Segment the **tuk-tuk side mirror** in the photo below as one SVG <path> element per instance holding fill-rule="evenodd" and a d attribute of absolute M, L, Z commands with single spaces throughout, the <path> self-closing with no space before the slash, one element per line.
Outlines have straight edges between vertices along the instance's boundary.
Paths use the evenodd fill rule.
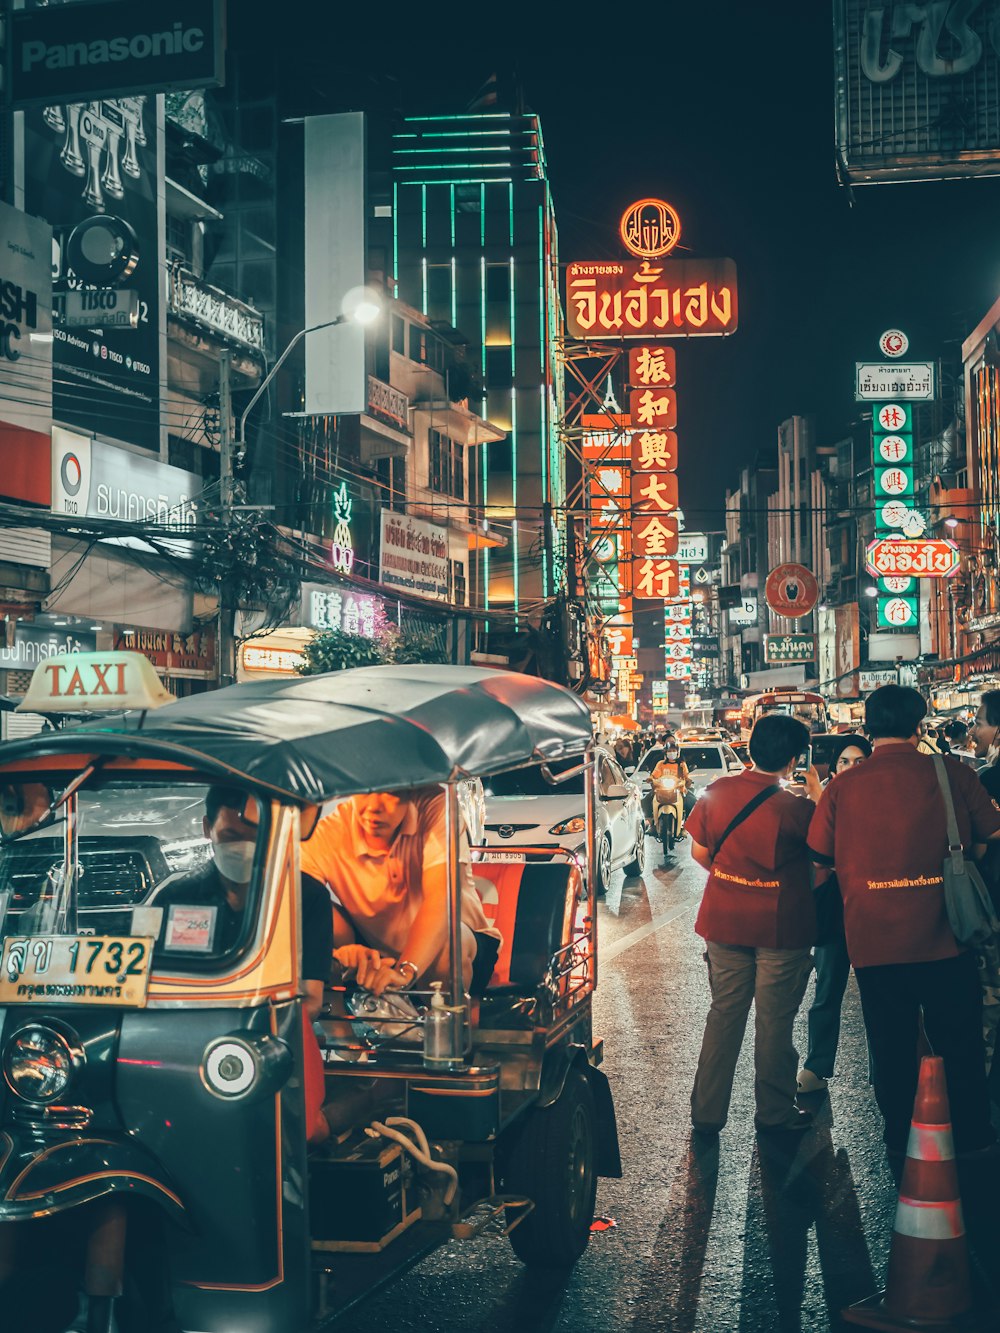
<path fill-rule="evenodd" d="M 299 811 L 300 825 L 300 841 L 306 841 L 311 837 L 317 826 L 322 812 L 322 807 L 317 805 L 302 806 Z"/>
<path fill-rule="evenodd" d="M 54 800 L 54 792 L 46 785 L 39 782 L 8 782 L 0 785 L 0 830 L 5 838 L 11 838 L 42 823 L 50 813 Z"/>

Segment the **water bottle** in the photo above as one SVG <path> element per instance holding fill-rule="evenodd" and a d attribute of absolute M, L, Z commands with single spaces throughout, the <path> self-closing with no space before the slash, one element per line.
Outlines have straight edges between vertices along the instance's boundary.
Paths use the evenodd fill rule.
<path fill-rule="evenodd" d="M 437 981 L 431 983 L 432 994 L 430 1004 L 424 1018 L 423 1055 L 424 1066 L 429 1069 L 450 1070 L 461 1066 L 460 1053 L 456 1046 L 455 1029 L 455 1011 L 444 1003 L 443 982 Z"/>

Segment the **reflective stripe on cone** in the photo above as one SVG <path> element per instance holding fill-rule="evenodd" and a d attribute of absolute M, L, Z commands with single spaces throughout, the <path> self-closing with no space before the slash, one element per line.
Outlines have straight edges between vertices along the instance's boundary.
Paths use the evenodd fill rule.
<path fill-rule="evenodd" d="M 948 1126 L 942 1126 L 923 1124 L 914 1121 L 911 1125 L 906 1155 L 910 1159 L 925 1161 L 939 1161 L 954 1160 L 955 1155 L 951 1130 Z"/>
<path fill-rule="evenodd" d="M 919 1239 L 936 1240 L 953 1240 L 965 1235 L 961 1205 L 959 1200 L 928 1202 L 899 1197 L 894 1228 L 896 1234 Z"/>

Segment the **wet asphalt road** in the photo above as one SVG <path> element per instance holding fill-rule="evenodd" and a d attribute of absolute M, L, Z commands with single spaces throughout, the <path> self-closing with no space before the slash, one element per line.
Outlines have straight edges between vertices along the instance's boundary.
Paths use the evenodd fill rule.
<path fill-rule="evenodd" d="M 616 878 L 600 918 L 600 980 L 595 1002 L 595 1034 L 605 1037 L 605 1064 L 616 1102 L 625 1178 L 598 1184 L 598 1212 L 615 1218 L 618 1227 L 592 1236 L 588 1250 L 568 1277 L 527 1273 L 502 1237 L 450 1243 L 368 1304 L 347 1314 L 337 1326 L 353 1333 L 488 1333 L 794 1333 L 843 1329 L 840 1307 L 871 1295 L 884 1281 L 896 1196 L 881 1144 L 881 1123 L 867 1081 L 867 1056 L 857 991 L 852 978 L 845 1000 L 840 1059 L 830 1095 L 803 1100 L 818 1112 L 816 1126 L 787 1145 L 752 1134 L 752 1013 L 738 1070 L 729 1124 L 716 1144 L 691 1139 L 688 1102 L 709 998 L 700 942 L 692 927 L 705 876 L 681 844 L 666 868 L 657 845 L 647 840 L 649 866 L 642 880 Z M 962 1186 L 977 1282 L 985 1291 L 998 1282 L 1000 1176 L 979 1173 Z M 804 1008 L 796 1031 L 800 1056 L 805 1050 Z"/>

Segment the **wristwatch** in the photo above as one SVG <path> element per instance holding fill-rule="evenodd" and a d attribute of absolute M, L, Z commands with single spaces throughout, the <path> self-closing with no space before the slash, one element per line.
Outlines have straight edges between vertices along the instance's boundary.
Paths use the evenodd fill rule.
<path fill-rule="evenodd" d="M 396 972 L 402 972 L 407 968 L 411 974 L 408 979 L 404 984 L 405 989 L 411 987 L 419 976 L 419 968 L 413 963 L 406 960 L 400 960 L 396 965 Z"/>

